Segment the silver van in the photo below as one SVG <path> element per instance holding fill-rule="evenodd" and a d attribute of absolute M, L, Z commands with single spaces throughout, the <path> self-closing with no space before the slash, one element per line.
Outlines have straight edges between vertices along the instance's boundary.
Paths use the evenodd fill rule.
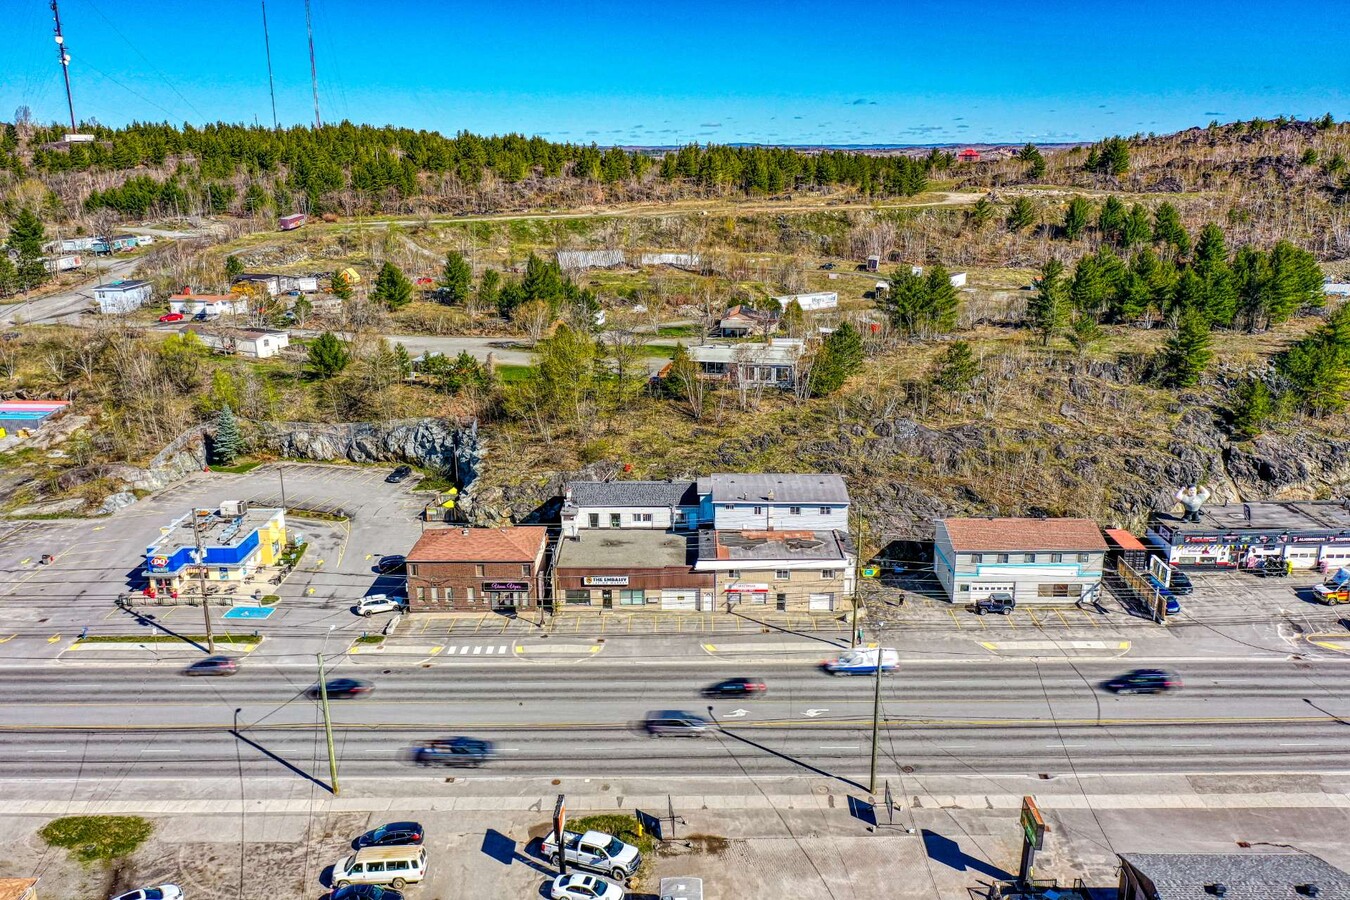
<path fill-rule="evenodd" d="M 398 890 L 409 884 L 421 882 L 425 876 L 427 860 L 426 849 L 422 846 L 382 846 L 364 848 L 334 864 L 331 882 L 336 889 L 353 884 L 366 884 L 389 885 Z"/>

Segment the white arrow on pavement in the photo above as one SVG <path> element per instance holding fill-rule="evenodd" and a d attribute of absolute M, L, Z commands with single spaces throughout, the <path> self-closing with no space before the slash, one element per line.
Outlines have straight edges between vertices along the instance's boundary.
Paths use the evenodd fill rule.
<path fill-rule="evenodd" d="M 747 715 L 749 711 L 742 709 L 737 709 L 721 716 L 724 718 L 739 718 Z"/>
<path fill-rule="evenodd" d="M 813 708 L 805 710 L 804 715 L 809 718 L 815 718 L 828 711 L 828 708 Z"/>

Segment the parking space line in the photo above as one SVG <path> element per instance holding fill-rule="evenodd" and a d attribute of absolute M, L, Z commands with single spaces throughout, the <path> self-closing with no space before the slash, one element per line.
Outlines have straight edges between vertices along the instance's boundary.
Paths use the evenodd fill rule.
<path fill-rule="evenodd" d="M 954 610 L 948 609 L 947 611 L 951 618 L 953 622 L 959 629 L 964 627 L 961 623 L 959 618 L 956 614 Z"/>
<path fill-rule="evenodd" d="M 1038 628 L 1042 627 L 1041 623 L 1035 615 L 1033 610 L 1027 608 L 1027 613 L 1032 622 L 1033 626 Z"/>

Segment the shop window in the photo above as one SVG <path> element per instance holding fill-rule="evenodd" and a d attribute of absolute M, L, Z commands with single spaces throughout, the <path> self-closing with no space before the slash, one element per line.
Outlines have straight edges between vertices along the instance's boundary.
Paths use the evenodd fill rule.
<path fill-rule="evenodd" d="M 565 602 L 571 604 L 589 604 L 591 600 L 591 592 L 588 590 L 572 590 L 570 589 L 565 591 Z"/>
<path fill-rule="evenodd" d="M 641 605 L 645 603 L 646 599 L 644 590 L 619 590 L 620 605 Z"/>
<path fill-rule="evenodd" d="M 588 523 L 590 528 L 599 528 L 599 513 L 592 513 L 588 515 Z"/>
<path fill-rule="evenodd" d="M 1056 598 L 1079 597 L 1082 592 L 1082 584 L 1039 584 L 1037 590 L 1038 597 L 1045 598 Z"/>
<path fill-rule="evenodd" d="M 983 560 L 983 554 L 979 553 L 974 553 L 970 555 L 970 560 L 972 564 L 977 565 L 982 564 Z"/>
<path fill-rule="evenodd" d="M 1023 553 L 1023 559 L 1024 563 L 1035 563 L 1036 559 L 1036 554 L 1032 553 Z"/>
<path fill-rule="evenodd" d="M 1052 563 L 1063 563 L 1063 553 L 1050 553 L 1050 559 Z"/>
<path fill-rule="evenodd" d="M 790 570 L 781 569 L 777 569 L 774 576 L 776 580 L 780 580 L 785 581 L 790 580 L 791 576 Z"/>

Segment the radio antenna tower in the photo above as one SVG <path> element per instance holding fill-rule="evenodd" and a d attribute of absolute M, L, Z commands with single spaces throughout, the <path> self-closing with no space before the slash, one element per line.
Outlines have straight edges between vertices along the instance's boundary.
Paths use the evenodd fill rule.
<path fill-rule="evenodd" d="M 70 58 L 62 31 L 57 0 L 52 0 L 50 7 L 53 12 L 55 21 L 55 41 L 58 47 L 58 56 L 62 70 L 67 98 L 70 118 L 70 125 L 72 133 L 77 131 L 68 68 Z"/>
<path fill-rule="evenodd" d="M 311 9 L 310 0 L 305 0 L 305 10 L 311 68 L 312 85 L 315 113 L 316 130 L 322 127 L 319 106 L 319 99 L 312 28 Z"/>
<path fill-rule="evenodd" d="M 264 30 L 265 49 L 269 79 L 269 91 L 271 98 L 272 113 L 274 130 L 278 129 L 278 123 L 276 109 L 272 63 L 270 55 L 270 41 L 267 24 L 265 0 L 261 0 L 262 12 L 262 19 Z"/>

